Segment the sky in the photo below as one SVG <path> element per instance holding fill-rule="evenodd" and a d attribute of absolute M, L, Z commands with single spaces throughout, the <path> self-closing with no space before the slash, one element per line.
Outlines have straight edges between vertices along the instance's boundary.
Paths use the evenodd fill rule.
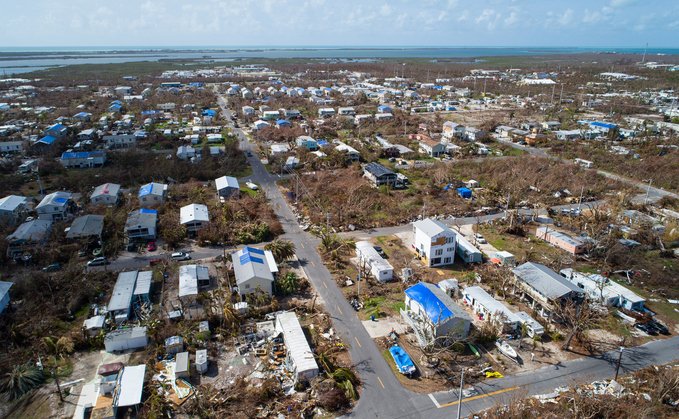
<path fill-rule="evenodd" d="M 5 19 L 0 28 L 0 47 L 129 46 L 467 46 L 539 46 L 642 47 L 648 42 L 650 47 L 679 48 L 679 1 L 673 0 L 411 0 L 150 0 L 35 0 L 13 1 L 4 0 L 1 8 Z"/>

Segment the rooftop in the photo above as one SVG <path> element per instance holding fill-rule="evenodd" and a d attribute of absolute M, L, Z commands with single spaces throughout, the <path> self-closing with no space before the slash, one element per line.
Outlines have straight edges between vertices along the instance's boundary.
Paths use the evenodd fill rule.
<path fill-rule="evenodd" d="M 450 317 L 455 317 L 472 322 L 472 320 L 466 312 L 460 307 L 442 290 L 434 284 L 424 283 L 421 282 L 405 290 L 406 295 L 421 305 L 430 320 L 437 324 Z"/>
<path fill-rule="evenodd" d="M 572 292 L 580 294 L 584 291 L 576 286 L 547 267 L 541 264 L 528 262 L 513 269 L 512 272 L 537 291 L 542 295 L 550 299 L 558 299 Z"/>

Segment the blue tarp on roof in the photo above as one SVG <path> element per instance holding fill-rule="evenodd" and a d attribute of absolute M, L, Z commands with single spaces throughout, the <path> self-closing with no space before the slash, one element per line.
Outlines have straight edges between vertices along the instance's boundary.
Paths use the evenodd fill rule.
<path fill-rule="evenodd" d="M 48 130 L 61 130 L 66 127 L 65 126 L 61 124 L 56 124 L 48 128 Z"/>
<path fill-rule="evenodd" d="M 140 188 L 139 195 L 137 196 L 141 197 L 147 195 L 151 193 L 153 189 L 153 184 L 147 184 Z"/>
<path fill-rule="evenodd" d="M 160 111 L 156 111 L 155 110 L 151 111 L 142 111 L 141 114 L 144 115 L 151 115 L 160 113 Z"/>
<path fill-rule="evenodd" d="M 279 125 L 290 125 L 290 122 L 283 119 L 280 119 L 275 122 Z"/>
<path fill-rule="evenodd" d="M 331 145 L 328 141 L 322 140 L 320 141 L 318 141 L 317 144 L 322 147 L 326 147 Z"/>
<path fill-rule="evenodd" d="M 65 198 L 63 198 L 59 197 L 61 198 L 56 198 L 55 197 L 54 202 L 59 203 L 63 203 L 67 202 L 67 199 Z"/>
<path fill-rule="evenodd" d="M 62 155 L 62 159 L 79 158 L 85 158 L 89 157 L 90 153 L 88 152 L 70 152 L 68 153 L 63 153 Z"/>
<path fill-rule="evenodd" d="M 379 106 L 378 109 L 379 112 L 383 113 L 387 113 L 392 111 L 392 108 L 385 106 Z"/>
<path fill-rule="evenodd" d="M 414 365 L 408 354 L 404 350 L 398 346 L 392 346 L 389 350 L 400 372 L 404 374 L 412 374 L 416 370 Z"/>
<path fill-rule="evenodd" d="M 616 125 L 614 124 L 608 124 L 600 122 L 593 122 L 589 124 L 591 125 L 590 126 L 602 127 L 603 128 L 612 129 L 616 127 Z"/>
<path fill-rule="evenodd" d="M 113 101 L 109 104 L 112 105 L 122 105 L 122 102 L 118 100 L 114 100 L 116 101 Z"/>
<path fill-rule="evenodd" d="M 144 214 L 157 214 L 157 210 L 147 209 L 141 209 L 140 208 L 139 213 Z"/>
<path fill-rule="evenodd" d="M 424 309 L 427 315 L 433 322 L 438 323 L 447 318 L 453 316 L 453 313 L 434 295 L 432 291 L 427 288 L 423 283 L 418 283 L 405 291 L 405 294 L 413 300 L 419 303 Z"/>
<path fill-rule="evenodd" d="M 77 117 L 82 116 L 80 117 L 85 117 L 89 115 L 91 115 L 86 112 L 80 112 L 73 116 Z"/>
<path fill-rule="evenodd" d="M 202 115 L 214 116 L 216 113 L 216 111 L 208 109 L 209 110 L 204 110 L 202 113 Z"/>
<path fill-rule="evenodd" d="M 39 142 L 47 144 L 52 144 L 56 139 L 55 137 L 47 136 L 46 136 L 37 141 Z"/>

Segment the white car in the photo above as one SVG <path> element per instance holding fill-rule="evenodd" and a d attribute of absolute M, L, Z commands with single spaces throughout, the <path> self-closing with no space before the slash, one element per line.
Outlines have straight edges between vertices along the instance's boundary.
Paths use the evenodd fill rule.
<path fill-rule="evenodd" d="M 190 256 L 185 253 L 181 252 L 176 252 L 178 253 L 172 253 L 171 258 L 172 261 L 181 261 L 190 260 L 191 258 Z"/>
<path fill-rule="evenodd" d="M 477 242 L 481 244 L 486 244 L 487 242 L 481 234 L 477 233 L 475 233 L 474 236 Z"/>
<path fill-rule="evenodd" d="M 92 260 L 87 263 L 88 266 L 96 266 L 105 265 L 109 263 L 106 257 L 98 257 Z"/>
<path fill-rule="evenodd" d="M 256 191 L 256 190 L 260 189 L 257 187 L 259 186 L 254 183 L 250 182 L 246 182 L 246 186 L 252 190 Z"/>

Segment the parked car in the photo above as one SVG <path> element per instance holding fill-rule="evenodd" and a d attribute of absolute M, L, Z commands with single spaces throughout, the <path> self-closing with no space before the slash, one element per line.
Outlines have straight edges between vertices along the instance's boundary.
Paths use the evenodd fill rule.
<path fill-rule="evenodd" d="M 150 251 L 155 251 L 156 249 L 156 247 L 155 242 L 151 242 L 153 241 L 149 242 L 148 241 L 147 250 Z"/>
<path fill-rule="evenodd" d="M 47 266 L 43 268 L 43 271 L 55 271 L 59 270 L 61 266 L 60 265 L 59 263 L 55 263 Z"/>
<path fill-rule="evenodd" d="M 87 263 L 88 266 L 96 266 L 105 265 L 109 263 L 106 257 L 98 257 L 92 260 Z"/>
<path fill-rule="evenodd" d="M 481 234 L 477 233 L 475 233 L 474 236 L 477 242 L 481 244 L 486 244 L 487 242 Z"/>
<path fill-rule="evenodd" d="M 386 254 L 380 246 L 373 246 L 374 250 L 376 250 L 379 255 L 383 257 L 386 257 Z"/>
<path fill-rule="evenodd" d="M 165 259 L 157 258 L 155 259 L 150 260 L 150 266 L 153 266 L 164 263 L 165 261 Z"/>
<path fill-rule="evenodd" d="M 654 328 L 650 326 L 645 323 L 638 323 L 634 324 L 635 329 L 636 328 L 643 331 L 644 332 L 649 335 L 657 335 L 658 333 Z"/>
<path fill-rule="evenodd" d="M 670 333 L 667 327 L 657 321 L 653 320 L 650 320 L 646 322 L 647 325 L 655 329 L 660 333 L 664 335 L 669 335 Z"/>
<path fill-rule="evenodd" d="M 78 257 L 83 257 L 87 256 L 87 254 L 86 250 L 81 250 L 79 251 L 78 252 Z"/>
<path fill-rule="evenodd" d="M 172 261 L 182 261 L 189 260 L 192 258 L 187 254 L 182 252 L 178 252 L 176 253 L 172 253 L 171 258 Z"/>

